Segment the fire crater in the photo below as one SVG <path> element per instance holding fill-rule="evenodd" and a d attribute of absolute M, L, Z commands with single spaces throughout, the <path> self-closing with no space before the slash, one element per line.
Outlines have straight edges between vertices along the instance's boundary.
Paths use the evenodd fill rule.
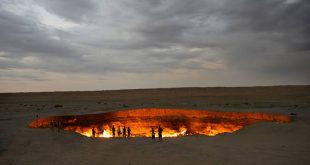
<path fill-rule="evenodd" d="M 29 125 L 30 128 L 50 128 L 55 126 L 56 122 L 60 128 L 68 131 L 72 131 L 88 137 L 92 137 L 92 129 L 94 129 L 96 133 L 94 137 L 103 137 L 107 138 L 112 137 L 112 127 L 113 125 L 117 131 L 118 127 L 131 127 L 131 137 L 150 137 L 152 127 L 156 130 L 159 125 L 163 128 L 163 137 L 174 137 L 188 135 L 193 135 L 197 134 L 201 135 L 214 136 L 218 134 L 234 132 L 248 125 L 260 122 L 282 122 L 286 123 L 291 122 L 291 118 L 286 115 L 282 115 L 266 113 L 250 112 L 226 112 L 202 110 L 176 109 L 152 108 L 143 108 L 139 109 L 133 109 L 95 114 L 61 116 L 53 116 L 41 118 L 31 122 Z"/>

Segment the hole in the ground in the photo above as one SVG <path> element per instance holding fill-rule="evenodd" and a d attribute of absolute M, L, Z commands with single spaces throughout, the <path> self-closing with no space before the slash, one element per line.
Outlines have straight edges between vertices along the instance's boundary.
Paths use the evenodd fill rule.
<path fill-rule="evenodd" d="M 265 113 L 247 112 L 225 112 L 201 110 L 170 109 L 156 108 L 145 108 L 143 109 L 135 109 L 95 114 L 63 116 L 55 116 L 40 118 L 30 123 L 28 127 L 35 128 L 51 128 L 60 125 L 61 128 L 68 131 L 73 131 L 86 136 L 91 137 L 93 128 L 95 132 L 95 137 L 112 137 L 112 126 L 116 127 L 116 137 L 118 136 L 117 131 L 118 127 L 131 127 L 131 135 L 134 137 L 151 137 L 151 128 L 157 129 L 159 125 L 163 128 L 163 137 L 172 137 L 197 134 L 211 136 L 223 133 L 232 133 L 250 124 L 253 124 L 261 121 L 270 122 L 291 122 L 291 118 L 286 115 L 281 115 Z"/>

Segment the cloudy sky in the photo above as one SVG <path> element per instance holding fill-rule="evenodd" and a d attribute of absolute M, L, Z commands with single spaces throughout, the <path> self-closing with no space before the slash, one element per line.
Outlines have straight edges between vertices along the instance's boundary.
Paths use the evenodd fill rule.
<path fill-rule="evenodd" d="M 149 88 L 203 86 L 239 86 L 301 84 L 310 84 L 310 0 L 305 0 L 0 0 L 0 92 L 33 91 L 90 90 L 98 90 L 136 88 Z"/>

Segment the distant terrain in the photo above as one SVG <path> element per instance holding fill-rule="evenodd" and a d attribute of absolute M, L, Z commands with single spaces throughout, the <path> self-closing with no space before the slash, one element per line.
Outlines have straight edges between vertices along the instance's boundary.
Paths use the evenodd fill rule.
<path fill-rule="evenodd" d="M 0 93 L 0 164 L 113 164 L 220 164 L 310 164 L 310 86 L 267 86 L 265 87 L 225 87 L 191 88 L 140 89 L 130 90 L 124 90 L 56 92 L 20 93 Z M 265 112 L 289 115 L 293 117 L 294 121 L 288 124 L 280 123 L 261 123 L 249 126 L 231 134 L 223 134 L 212 137 L 204 136 L 192 136 L 173 138 L 166 138 L 160 143 L 147 138 L 121 139 L 98 139 L 88 138 L 74 133 L 63 131 L 58 132 L 47 129 L 31 129 L 26 126 L 38 116 L 42 117 L 54 115 L 70 115 L 96 113 L 127 109 L 140 108 L 145 107 L 199 109 L 222 111 L 253 112 Z"/>

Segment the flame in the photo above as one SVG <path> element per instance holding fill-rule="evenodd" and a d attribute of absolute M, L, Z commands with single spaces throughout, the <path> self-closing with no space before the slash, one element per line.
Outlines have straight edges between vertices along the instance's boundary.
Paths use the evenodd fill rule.
<path fill-rule="evenodd" d="M 115 126 L 115 137 L 119 137 L 118 133 L 118 127 L 122 131 L 124 127 L 131 129 L 131 137 L 151 137 L 151 129 L 154 128 L 157 137 L 158 133 L 157 129 L 159 125 L 163 128 L 163 137 L 173 137 L 197 134 L 211 136 L 224 133 L 232 133 L 250 124 L 253 124 L 260 121 L 279 122 L 291 122 L 291 117 L 284 115 L 278 115 L 266 113 L 246 112 L 222 112 L 202 110 L 167 109 L 153 108 L 147 108 L 145 109 L 136 109 L 95 114 L 71 116 L 53 116 L 39 119 L 34 121 L 29 124 L 29 127 L 34 128 L 40 128 L 55 127 L 55 123 L 61 123 L 60 126 L 56 126 L 68 131 L 72 131 L 88 137 L 98 137 L 109 138 L 113 137 L 112 131 L 112 127 Z M 92 128 L 96 132 L 93 136 Z"/>

